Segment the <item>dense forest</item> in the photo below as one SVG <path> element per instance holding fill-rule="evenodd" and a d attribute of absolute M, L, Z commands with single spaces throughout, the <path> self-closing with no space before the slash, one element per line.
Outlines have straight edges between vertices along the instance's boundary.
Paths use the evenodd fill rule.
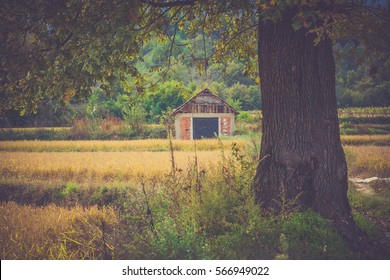
<path fill-rule="evenodd" d="M 156 38 L 148 42 L 142 47 L 137 64 L 137 68 L 142 74 L 142 87 L 137 86 L 135 78 L 129 75 L 126 81 L 119 84 L 109 90 L 110 95 L 97 84 L 90 96 L 68 101 L 52 99 L 43 101 L 35 113 L 27 113 L 16 111 L 7 111 L 0 119 L 0 127 L 58 126 L 70 126 L 74 124 L 75 120 L 83 118 L 96 119 L 104 119 L 108 116 L 131 123 L 135 121 L 152 124 L 160 122 L 160 118 L 206 87 L 223 98 L 236 109 L 245 111 L 261 109 L 261 93 L 259 88 L 260 78 L 249 70 L 245 61 L 234 59 L 228 64 L 218 62 L 211 58 L 215 49 L 215 43 L 219 35 L 215 34 L 205 37 L 199 35 L 194 38 L 189 38 L 184 32 L 177 32 L 174 44 L 167 38 L 163 40 Z M 336 64 L 336 87 L 338 106 L 342 108 L 347 107 L 381 107 L 390 105 L 390 66 L 388 60 L 385 62 L 367 57 L 364 53 L 364 47 L 355 40 L 337 42 L 333 48 Z"/>

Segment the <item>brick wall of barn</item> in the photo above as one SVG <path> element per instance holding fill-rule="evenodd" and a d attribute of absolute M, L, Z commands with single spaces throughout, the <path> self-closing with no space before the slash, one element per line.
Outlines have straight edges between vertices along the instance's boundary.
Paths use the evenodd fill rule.
<path fill-rule="evenodd" d="M 191 138 L 191 124 L 192 122 L 191 117 L 182 117 L 180 120 L 180 136 L 182 140 L 190 140 Z M 177 136 L 177 133 L 176 134 Z"/>
<path fill-rule="evenodd" d="M 223 135 L 230 136 L 232 135 L 231 126 L 231 117 L 229 116 L 223 116 L 221 117 L 220 118 L 220 133 Z"/>

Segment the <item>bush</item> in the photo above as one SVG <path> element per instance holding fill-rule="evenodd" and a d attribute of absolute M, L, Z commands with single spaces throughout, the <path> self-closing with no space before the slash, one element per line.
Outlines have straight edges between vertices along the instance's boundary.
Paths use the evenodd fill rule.
<path fill-rule="evenodd" d="M 72 127 L 72 129 L 69 135 L 69 138 L 72 139 L 86 139 L 90 138 L 90 125 L 87 119 L 86 118 L 82 118 L 75 121 Z"/>
<path fill-rule="evenodd" d="M 181 221 L 179 220 L 175 221 L 175 219 L 167 215 L 162 221 L 157 223 L 155 229 L 158 237 L 153 239 L 153 246 L 156 250 L 159 258 L 168 259 L 203 259 L 207 258 L 207 245 L 203 234 L 199 233 L 196 224 L 194 220 Z"/>
<path fill-rule="evenodd" d="M 341 238 L 329 221 L 326 220 L 316 213 L 309 209 L 304 212 L 293 213 L 290 218 L 282 221 L 281 225 L 283 234 L 286 236 L 288 257 L 294 259 L 342 259 L 346 257 L 346 249 Z"/>
<path fill-rule="evenodd" d="M 167 134 L 167 129 L 162 125 L 150 125 L 146 127 L 144 134 L 144 139 L 167 139 L 168 135 Z"/>
<path fill-rule="evenodd" d="M 246 111 L 242 111 L 237 117 L 237 122 L 253 123 L 253 119 L 250 113 Z"/>

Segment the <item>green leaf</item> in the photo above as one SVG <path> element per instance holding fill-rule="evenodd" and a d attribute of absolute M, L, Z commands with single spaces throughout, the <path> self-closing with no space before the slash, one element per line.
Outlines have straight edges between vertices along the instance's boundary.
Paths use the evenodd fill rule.
<path fill-rule="evenodd" d="M 295 19 L 297 20 L 294 20 L 292 24 L 292 28 L 296 31 L 302 28 L 302 23 L 299 19 Z"/>
<path fill-rule="evenodd" d="M 26 112 L 26 111 L 25 107 L 24 109 L 21 110 L 19 114 L 22 118 L 25 114 Z"/>

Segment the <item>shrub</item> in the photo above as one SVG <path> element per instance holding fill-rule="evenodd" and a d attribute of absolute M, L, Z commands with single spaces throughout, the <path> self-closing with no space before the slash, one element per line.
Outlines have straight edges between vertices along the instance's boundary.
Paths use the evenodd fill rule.
<path fill-rule="evenodd" d="M 157 233 L 157 237 L 153 239 L 153 246 L 157 251 L 159 258 L 168 259 L 203 259 L 207 258 L 207 244 L 203 234 L 199 233 L 196 224 L 194 220 L 180 221 L 180 219 L 176 220 L 170 216 L 166 216 L 162 221 L 157 223 L 155 229 Z M 185 218 L 184 214 L 181 218 Z"/>
<path fill-rule="evenodd" d="M 377 238 L 380 237 L 380 232 L 378 226 L 373 222 L 368 219 L 361 214 L 355 211 L 353 213 L 353 217 L 358 227 L 368 234 L 369 236 L 373 238 Z"/>
<path fill-rule="evenodd" d="M 90 125 L 87 119 L 86 118 L 76 119 L 72 127 L 72 129 L 69 135 L 70 138 L 73 139 L 88 139 L 90 136 Z"/>
<path fill-rule="evenodd" d="M 167 133 L 167 129 L 162 125 L 150 125 L 146 127 L 144 134 L 144 139 L 165 139 L 168 137 Z"/>
<path fill-rule="evenodd" d="M 242 111 L 237 117 L 237 122 L 242 122 L 249 123 L 253 122 L 253 119 L 250 113 L 246 111 Z"/>
<path fill-rule="evenodd" d="M 316 213 L 309 209 L 303 212 L 292 214 L 290 218 L 283 220 L 281 224 L 283 233 L 285 234 L 288 245 L 288 257 L 294 259 L 338 259 L 346 257 L 346 249 L 341 238 L 329 221 L 326 220 Z"/>

